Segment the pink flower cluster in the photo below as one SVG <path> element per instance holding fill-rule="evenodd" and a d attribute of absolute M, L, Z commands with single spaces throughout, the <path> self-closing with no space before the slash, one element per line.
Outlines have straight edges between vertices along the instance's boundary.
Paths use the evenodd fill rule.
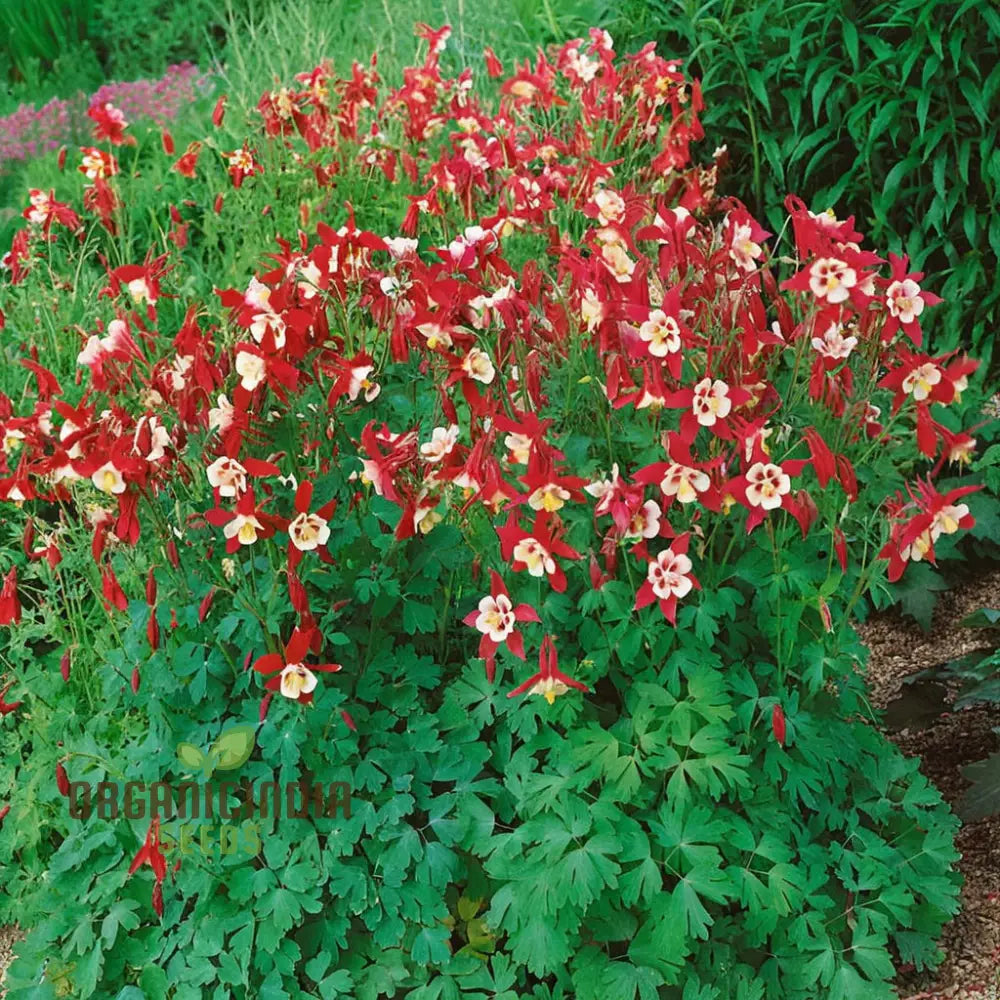
<path fill-rule="evenodd" d="M 64 144 L 74 144 L 90 135 L 91 124 L 86 115 L 88 108 L 109 103 L 122 110 L 128 123 L 148 120 L 160 127 L 176 117 L 181 107 L 193 101 L 201 93 L 211 89 L 211 79 L 190 62 L 168 67 L 162 78 L 105 84 L 87 100 L 82 93 L 71 99 L 54 98 L 39 109 L 25 103 L 10 115 L 0 118 L 0 170 L 5 161 L 22 161 L 55 150 Z"/>

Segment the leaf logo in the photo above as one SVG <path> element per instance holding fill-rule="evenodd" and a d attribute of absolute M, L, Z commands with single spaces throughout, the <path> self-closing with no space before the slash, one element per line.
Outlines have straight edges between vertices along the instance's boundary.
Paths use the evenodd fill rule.
<path fill-rule="evenodd" d="M 217 770 L 234 770 L 247 761 L 252 753 L 255 745 L 255 727 L 250 725 L 231 727 L 221 733 L 207 754 L 193 744 L 183 741 L 177 745 L 177 756 L 182 765 L 192 771 L 201 770 L 207 780 Z"/>

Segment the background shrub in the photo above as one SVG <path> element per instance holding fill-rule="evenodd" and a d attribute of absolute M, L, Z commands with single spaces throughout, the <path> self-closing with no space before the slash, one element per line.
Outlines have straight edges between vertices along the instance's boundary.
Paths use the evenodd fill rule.
<path fill-rule="evenodd" d="M 992 5 L 970 0 L 896 0 L 881 2 L 766 0 L 748 5 L 725 0 L 630 0 L 622 25 L 639 39 L 656 38 L 665 55 L 690 53 L 686 68 L 703 82 L 707 101 L 706 132 L 725 137 L 733 164 L 724 185 L 754 211 L 780 225 L 777 209 L 788 190 L 798 192 L 815 211 L 834 206 L 840 217 L 853 214 L 878 245 L 909 253 L 915 269 L 933 272 L 942 279 L 938 290 L 947 302 L 926 326 L 939 351 L 962 344 L 988 359 L 1000 313 L 1000 289 L 995 280 L 996 255 L 1000 254 L 1000 148 L 1000 12 Z"/>

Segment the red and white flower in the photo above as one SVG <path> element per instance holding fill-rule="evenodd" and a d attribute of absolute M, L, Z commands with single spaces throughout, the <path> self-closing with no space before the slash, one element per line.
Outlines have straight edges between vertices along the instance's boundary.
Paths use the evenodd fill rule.
<path fill-rule="evenodd" d="M 692 563 L 687 554 L 690 535 L 685 533 L 675 538 L 670 547 L 649 558 L 646 581 L 641 586 L 636 596 L 635 609 L 638 610 L 654 602 L 658 602 L 661 611 L 671 624 L 675 623 L 677 602 L 686 596 L 693 589 L 700 589 L 700 584 L 691 573 Z"/>
<path fill-rule="evenodd" d="M 791 478 L 782 470 L 781 466 L 771 463 L 755 462 L 746 473 L 747 484 L 745 493 L 748 504 L 753 507 L 760 507 L 766 510 L 778 509 L 782 504 L 782 498 L 791 492 Z"/>
<path fill-rule="evenodd" d="M 729 395 L 729 386 L 722 380 L 706 377 L 695 386 L 692 402 L 692 410 L 700 426 L 711 427 L 719 420 L 724 420 L 729 414 L 732 408 L 732 401 Z"/>
<path fill-rule="evenodd" d="M 253 666 L 254 670 L 259 673 L 272 675 L 264 685 L 269 692 L 279 691 L 285 697 L 306 704 L 311 704 L 317 684 L 316 672 L 335 672 L 342 669 L 341 665 L 336 663 L 313 664 L 308 667 L 304 662 L 313 650 L 318 650 L 320 639 L 318 630 L 296 628 L 281 654 L 277 653 L 267 654 L 257 659 Z"/>
<path fill-rule="evenodd" d="M 516 628 L 517 622 L 539 622 L 540 618 L 535 610 L 528 604 L 514 605 L 502 579 L 495 570 L 491 570 L 491 593 L 480 599 L 477 609 L 465 616 L 464 623 L 477 629 L 481 634 L 478 655 L 485 660 L 487 677 L 490 682 L 495 678 L 495 655 L 498 648 L 506 643 L 508 649 L 521 660 L 525 659 L 523 638 Z"/>
<path fill-rule="evenodd" d="M 846 263 L 836 258 L 825 257 L 814 261 L 809 268 L 809 288 L 817 298 L 823 299 L 832 305 L 847 301 L 851 290 L 858 282 L 857 272 Z"/>
<path fill-rule="evenodd" d="M 247 487 L 247 469 L 235 459 L 227 457 L 220 457 L 207 467 L 206 472 L 209 483 L 218 493 L 219 497 L 230 498 L 237 498 Z"/>
<path fill-rule="evenodd" d="M 459 434 L 459 427 L 453 424 L 446 428 L 442 427 L 435 428 L 430 441 L 420 445 L 420 452 L 425 461 L 432 463 L 439 463 L 452 452 L 457 442 Z"/>
<path fill-rule="evenodd" d="M 662 358 L 679 351 L 681 347 L 681 331 L 677 320 L 660 309 L 654 309 L 649 313 L 649 318 L 639 326 L 639 338 L 648 345 L 648 350 L 650 355 L 657 358 Z"/>
<path fill-rule="evenodd" d="M 509 692 L 507 697 L 511 698 L 526 692 L 542 696 L 550 706 L 554 703 L 555 698 L 567 693 L 570 688 L 585 692 L 589 690 L 587 686 L 559 670 L 556 651 L 552 638 L 547 635 L 543 640 L 539 655 L 539 670 L 527 680 Z"/>

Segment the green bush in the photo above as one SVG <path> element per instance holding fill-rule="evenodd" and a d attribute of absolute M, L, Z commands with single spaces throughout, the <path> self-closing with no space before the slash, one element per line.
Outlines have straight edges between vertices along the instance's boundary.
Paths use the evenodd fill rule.
<path fill-rule="evenodd" d="M 947 301 L 928 326 L 934 347 L 941 350 L 961 345 L 988 359 L 1000 317 L 1000 285 L 996 280 L 996 260 L 1000 250 L 1000 10 L 978 0 L 893 0 L 886 2 L 767 0 L 747 4 L 724 0 L 642 0 L 628 4 L 623 29 L 639 39 L 656 38 L 663 54 L 683 56 L 690 73 L 701 78 L 707 98 L 706 130 L 725 137 L 733 163 L 722 187 L 780 225 L 775 209 L 789 190 L 801 194 L 815 211 L 834 206 L 839 215 L 855 214 L 877 243 L 909 254 L 915 268 L 942 276 L 938 291 Z"/>

